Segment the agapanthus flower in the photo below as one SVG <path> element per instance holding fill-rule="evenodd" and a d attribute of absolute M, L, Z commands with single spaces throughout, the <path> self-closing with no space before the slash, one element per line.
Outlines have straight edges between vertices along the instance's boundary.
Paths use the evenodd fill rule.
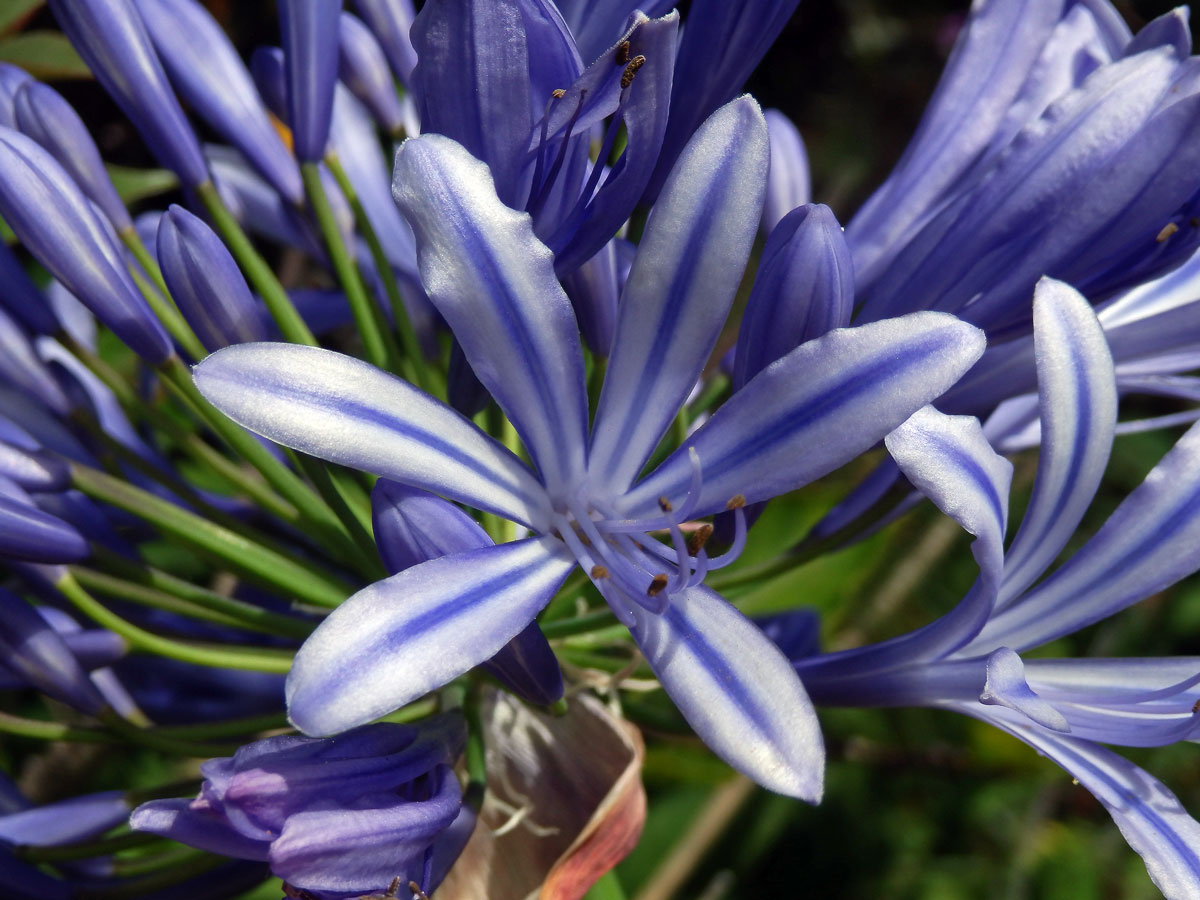
<path fill-rule="evenodd" d="M 816 800 L 821 794 L 823 750 L 805 690 L 777 650 L 748 620 L 702 582 L 706 571 L 736 558 L 746 535 L 740 507 L 804 485 L 861 453 L 959 377 L 983 349 L 978 331 L 945 315 L 923 314 L 829 335 L 804 345 L 760 373 L 648 476 L 638 477 L 701 372 L 732 302 L 760 216 L 767 164 L 767 129 L 755 102 L 743 97 L 714 113 L 685 151 L 649 220 L 622 299 L 613 350 L 590 436 L 582 350 L 574 314 L 554 274 L 553 255 L 533 235 L 530 218 L 501 204 L 488 169 L 450 139 L 429 135 L 406 142 L 397 153 L 395 196 L 417 236 L 422 282 L 479 377 L 511 420 L 531 461 L 529 466 L 470 422 L 410 385 L 354 359 L 320 349 L 268 344 L 234 346 L 211 356 L 194 371 L 199 390 L 236 421 L 287 446 L 396 480 L 513 520 L 531 531 L 531 537 L 431 560 L 364 589 L 332 613 L 298 654 L 288 684 L 289 716 L 306 733 L 329 734 L 373 719 L 430 691 L 492 656 L 528 625 L 578 563 L 631 632 L 654 671 L 691 724 L 718 754 L 772 790 Z M 741 524 L 731 550 L 710 560 L 700 534 L 689 544 L 680 523 L 730 509 Z"/>
<path fill-rule="evenodd" d="M 265 861 L 288 885 L 321 900 L 336 900 L 384 889 L 397 877 L 431 892 L 445 875 L 445 861 L 438 859 L 436 845 L 461 812 L 461 790 L 451 767 L 466 740 L 462 717 L 451 715 L 410 726 L 380 722 L 324 740 L 281 734 L 241 747 L 232 758 L 211 759 L 200 767 L 206 779 L 196 800 L 155 800 L 137 807 L 130 819 L 132 827 L 231 857 Z"/>
<path fill-rule="evenodd" d="M 1105 806 L 1132 847 L 1141 854 L 1156 885 L 1171 899 L 1200 895 L 1200 827 L 1164 784 L 1101 745 L 1158 746 L 1196 737 L 1200 730 L 1196 709 L 1200 691 L 1200 660 L 1194 658 L 1022 659 L 1021 655 L 1112 615 L 1200 569 L 1199 429 L 1188 432 L 1088 542 L 1048 576 L 1042 578 L 1074 533 L 1101 481 L 1116 426 L 1116 389 L 1112 361 L 1097 319 L 1085 299 L 1064 283 L 1041 281 L 1034 304 L 1042 443 L 1037 480 L 1021 526 L 1005 553 L 1003 546 L 1011 465 L 990 448 L 977 421 L 924 409 L 889 436 L 886 445 L 911 482 L 976 537 L 972 549 L 981 569 L 978 580 L 956 609 L 922 629 L 878 644 L 830 654 L 793 653 L 796 665 L 816 702 L 834 705 L 883 706 L 919 705 L 956 711 L 986 721 L 1023 740 L 1067 770 Z"/>

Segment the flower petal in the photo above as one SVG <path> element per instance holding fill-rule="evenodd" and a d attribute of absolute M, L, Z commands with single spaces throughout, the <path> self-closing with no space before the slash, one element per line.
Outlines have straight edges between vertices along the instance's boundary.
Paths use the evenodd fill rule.
<path fill-rule="evenodd" d="M 1021 658 L 1009 648 L 999 648 L 988 657 L 986 664 L 986 682 L 979 699 L 982 704 L 1003 706 L 1020 713 L 1036 723 L 1054 731 L 1067 732 L 1071 730 L 1065 717 L 1051 704 L 1036 694 L 1027 683 Z"/>
<path fill-rule="evenodd" d="M 768 499 L 808 483 L 866 451 L 916 410 L 933 400 L 976 361 L 984 348 L 982 333 L 955 318 L 935 313 L 921 313 L 856 328 L 840 329 L 805 344 L 766 368 L 722 407 L 654 472 L 622 500 L 622 512 L 632 516 L 655 514 L 658 497 L 683 498 L 693 475 L 688 453 L 694 447 L 702 467 L 703 484 L 694 515 L 704 515 L 724 508 L 729 500 L 740 494 L 748 503 Z"/>
<path fill-rule="evenodd" d="M 529 539 L 438 558 L 409 569 L 360 591 L 335 610 L 300 648 L 287 682 L 289 717 L 304 732 L 316 735 L 331 734 L 369 721 L 406 704 L 491 657 L 532 621 L 576 563 L 559 540 L 547 537 Z"/>
<path fill-rule="evenodd" d="M 130 827 L 135 830 L 151 832 L 191 846 L 231 857 L 267 861 L 270 843 L 245 837 L 231 827 L 223 815 L 198 801 L 182 799 L 163 799 L 144 803 L 135 809 L 129 819 Z"/>
<path fill-rule="evenodd" d="M 506 208 L 496 195 L 488 168 L 455 142 L 433 134 L 405 141 L 397 153 L 393 193 L 417 235 L 421 277 L 430 298 L 451 327 L 474 371 L 512 420 L 551 493 L 575 481 L 583 468 L 586 445 L 587 413 L 582 352 L 576 321 L 569 301 L 554 275 L 552 254 L 533 234 L 529 216 Z"/>
<path fill-rule="evenodd" d="M 209 357 L 193 369 L 196 385 L 208 400 L 240 424 L 271 439 L 319 457 L 404 482 L 532 525 L 549 518 L 544 490 L 517 458 L 465 419 L 407 383 L 354 358 L 321 349 L 288 344 L 261 343 L 231 346 Z"/>
<path fill-rule="evenodd" d="M 1045 278 L 1039 282 L 1034 299 L 1034 337 L 1038 371 L 1042 445 L 1033 496 L 1006 560 L 1004 584 L 997 609 L 1006 607 L 1043 573 L 1067 543 L 1091 502 L 1108 461 L 1116 422 L 1117 400 L 1111 357 L 1103 332 L 1087 300 L 1068 285 Z"/>
<path fill-rule="evenodd" d="M 809 163 L 806 149 L 798 129 L 783 113 L 775 109 L 764 110 L 769 132 L 771 159 L 761 224 L 762 232 L 769 234 L 783 217 L 792 210 L 811 201 L 811 185 Z"/>
<path fill-rule="evenodd" d="M 632 483 L 694 385 L 713 348 L 739 284 L 757 228 L 768 165 L 767 129 L 756 101 L 746 95 L 722 107 L 707 120 L 683 153 L 650 217 L 620 303 L 617 331 L 596 415 L 589 472 L 599 485 L 618 493 Z"/>
<path fill-rule="evenodd" d="M 795 670 L 774 644 L 754 625 L 717 593 L 701 585 L 674 594 L 665 612 L 656 615 L 635 605 L 633 635 L 656 676 L 695 731 L 717 755 L 761 785 L 773 791 L 817 804 L 823 793 L 824 747 L 815 711 Z"/>

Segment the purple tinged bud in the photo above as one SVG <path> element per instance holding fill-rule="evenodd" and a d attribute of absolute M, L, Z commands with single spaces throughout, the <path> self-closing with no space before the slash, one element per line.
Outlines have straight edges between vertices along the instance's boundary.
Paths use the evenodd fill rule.
<path fill-rule="evenodd" d="M 27 491 L 50 492 L 64 490 L 70 483 L 69 470 L 64 462 L 44 451 L 24 449 L 0 439 L 0 474 L 10 479 Z"/>
<path fill-rule="evenodd" d="M 161 324 L 156 320 L 130 277 L 112 231 L 93 210 L 91 204 L 56 160 L 33 140 L 13 130 L 0 128 L 0 214 L 32 254 L 73 294 L 86 304 L 98 317 L 147 362 L 158 365 L 172 355 L 172 347 Z"/>
<path fill-rule="evenodd" d="M 26 329 L 35 334 L 51 335 L 57 332 L 60 326 L 46 299 L 29 278 L 22 265 L 8 245 L 0 240 L 0 284 L 4 284 L 0 296 L 0 302 Z"/>
<path fill-rule="evenodd" d="M 739 333 L 733 376 L 734 387 L 738 390 L 766 366 L 808 341 L 849 324 L 854 298 L 853 264 L 839 223 L 826 205 L 805 205 L 787 214 L 769 235 Z"/>
<path fill-rule="evenodd" d="M 0 62 L 0 126 L 12 128 L 17 128 L 14 107 L 15 96 L 22 86 L 34 80 L 29 73 L 17 66 L 7 63 Z"/>
<path fill-rule="evenodd" d="M 278 117 L 290 125 L 290 113 L 288 109 L 287 96 L 288 92 L 284 64 L 283 51 L 277 47 L 263 46 L 255 49 L 250 56 L 250 71 L 255 84 L 268 109 Z"/>
<path fill-rule="evenodd" d="M 106 705 L 85 671 L 59 634 L 24 600 L 4 590 L 0 590 L 0 665 L 9 669 L 42 692 L 84 712 L 97 713 Z M 8 837 L 4 827 L 5 817 L 0 817 L 0 841 Z M 27 839 L 21 843 L 34 843 Z"/>
<path fill-rule="evenodd" d="M 361 17 L 374 33 L 387 56 L 394 73 L 405 85 L 409 85 L 412 72 L 417 60 L 417 55 L 409 36 L 415 13 L 411 0 L 356 0 L 355 4 Z"/>
<path fill-rule="evenodd" d="M 339 78 L 364 103 L 381 126 L 393 134 L 399 134 L 403 128 L 404 114 L 384 52 L 370 29 L 351 13 L 343 12 L 340 19 L 339 42 Z"/>
<path fill-rule="evenodd" d="M 338 19 L 341 8 L 341 0 L 279 0 L 279 8 L 285 63 L 289 120 L 293 133 L 293 145 L 298 159 L 304 162 L 316 162 L 323 158 L 332 114 L 333 94 L 338 68 Z"/>
<path fill-rule="evenodd" d="M 39 357 L 25 330 L 0 307 L 0 383 L 8 383 L 34 397 L 57 415 L 65 416 L 70 413 L 72 405 L 59 382 L 51 371 Z M 38 303 L 44 302 L 39 295 Z"/>
<path fill-rule="evenodd" d="M 47 805 L 29 808 L 0 817 L 0 841 L 18 845 L 45 846 L 57 846 L 81 842 L 101 834 L 122 823 L 131 809 L 123 791 L 113 790 L 74 797 Z"/>
<path fill-rule="evenodd" d="M 769 234 L 788 212 L 811 201 L 811 184 L 809 163 L 805 146 L 798 129 L 783 113 L 774 109 L 764 110 L 770 142 L 770 162 L 761 225 L 763 232 Z"/>
<path fill-rule="evenodd" d="M 54 563 L 67 563 L 80 561 L 89 555 L 88 543 L 77 530 L 62 520 L 41 511 L 31 504 L 0 495 L 0 556 L 27 562 Z"/>
<path fill-rule="evenodd" d="M 213 350 L 232 344 L 270 339 L 258 307 L 239 269 L 224 244 L 203 221 L 180 206 L 172 205 L 160 220 L 157 238 L 157 255 L 164 278 L 180 310 L 207 348 Z"/>
<path fill-rule="evenodd" d="M 226 35 L 206 9 L 194 0 L 134 0 L 173 86 L 197 114 L 241 151 L 272 186 L 293 205 L 303 204 L 303 188 L 296 162 L 271 122 L 249 72 Z"/>
<path fill-rule="evenodd" d="M 185 185 L 196 186 L 209 179 L 199 143 L 171 89 L 149 36 L 131 0 L 49 0 L 50 7 L 63 30 L 100 83 L 137 127 L 152 151 L 163 164 L 177 174 Z"/>
<path fill-rule="evenodd" d="M 132 226 L 130 216 L 114 187 L 88 129 L 68 102 L 47 85 L 32 81 L 20 88 L 15 97 L 15 114 L 18 128 L 45 148 L 57 159 L 90 199 L 100 208 L 118 232 Z"/>

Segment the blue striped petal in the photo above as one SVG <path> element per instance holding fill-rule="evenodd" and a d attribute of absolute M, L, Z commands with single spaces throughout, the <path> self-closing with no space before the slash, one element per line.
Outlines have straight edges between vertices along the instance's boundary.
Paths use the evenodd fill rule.
<path fill-rule="evenodd" d="M 1069 540 L 1091 502 L 1108 461 L 1116 422 L 1117 398 L 1110 353 L 1103 332 L 1088 301 L 1067 284 L 1043 278 L 1039 283 L 1034 296 L 1034 335 L 1041 413 L 1041 450 L 1033 495 L 1005 565 L 1005 578 L 997 608 L 1006 607 L 1043 573 Z"/>
<path fill-rule="evenodd" d="M 582 352 L 576 320 L 569 301 L 554 274 L 552 254 L 533 234 L 529 216 L 506 208 L 496 195 L 489 169 L 454 141 L 430 135 L 406 141 L 397 153 L 393 191 L 397 202 L 416 232 L 421 276 L 429 297 L 455 333 L 474 372 L 509 416 L 552 494 L 577 481 L 583 470 L 586 447 L 587 411 Z"/>
<path fill-rule="evenodd" d="M 635 606 L 633 634 L 657 678 L 695 731 L 715 753 L 736 769 L 771 791 L 817 803 L 823 794 L 824 748 L 816 713 L 796 672 L 776 646 L 754 625 L 717 593 L 701 585 L 674 594 L 668 608 L 660 615 Z"/>
<path fill-rule="evenodd" d="M 937 313 L 920 313 L 857 328 L 840 329 L 803 345 L 765 369 L 715 413 L 688 441 L 621 501 L 623 513 L 633 516 L 656 514 L 659 496 L 684 497 L 693 474 L 688 452 L 694 447 L 702 469 L 703 483 L 694 516 L 723 510 L 729 500 L 741 494 L 747 503 L 768 499 L 813 481 L 867 450 L 916 411 L 938 396 L 978 359 L 984 347 L 983 333 L 955 318 Z"/>
<path fill-rule="evenodd" d="M 342 4 L 340 0 L 278 0 L 287 83 L 288 120 L 292 130 L 295 154 L 301 162 L 315 162 L 323 158 L 329 133 L 334 91 L 338 69 L 338 21 Z"/>
<path fill-rule="evenodd" d="M 715 344 L 739 284 L 757 228 L 768 165 L 767 129 L 757 103 L 746 95 L 714 112 L 687 146 L 651 214 L 620 303 L 617 330 L 596 417 L 588 472 L 597 484 L 618 493 L 633 482 L 694 385 Z"/>
<path fill-rule="evenodd" d="M 771 159 L 760 229 L 768 235 L 783 217 L 794 209 L 811 201 L 811 185 L 809 163 L 806 149 L 798 129 L 783 113 L 775 109 L 766 109 L 764 114 L 768 127 Z"/>
<path fill-rule="evenodd" d="M 433 690 L 491 657 L 531 622 L 576 564 L 562 542 L 546 536 L 493 546 L 431 560 L 367 587 L 338 607 L 300 648 L 287 681 L 288 716 L 299 729 L 314 736 L 332 734 L 375 719 Z"/>
<path fill-rule="evenodd" d="M 319 348 L 270 343 L 236 345 L 215 353 L 193 369 L 196 385 L 209 401 L 242 425 L 273 440 L 315 456 L 411 484 L 530 525 L 547 521 L 550 513 L 544 489 L 516 457 L 467 420 L 414 387 L 359 360 Z"/>

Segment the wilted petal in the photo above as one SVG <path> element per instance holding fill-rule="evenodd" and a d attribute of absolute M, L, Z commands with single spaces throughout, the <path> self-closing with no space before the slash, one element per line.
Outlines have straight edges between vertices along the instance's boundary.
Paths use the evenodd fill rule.
<path fill-rule="evenodd" d="M 205 8 L 194 0 L 134 0 L 172 83 L 192 109 L 221 135 L 240 150 L 287 201 L 297 205 L 303 203 L 303 189 L 297 165 L 272 123 L 245 66 L 226 34 Z"/>
<path fill-rule="evenodd" d="M 583 469 L 586 444 L 587 414 L 582 354 L 574 312 L 554 274 L 552 254 L 534 237 L 528 215 L 505 208 L 496 195 L 489 170 L 457 143 L 433 134 L 406 141 L 397 153 L 393 195 L 417 234 L 421 277 L 430 298 L 452 328 L 475 373 L 509 415 L 551 493 L 575 482 Z"/>
<path fill-rule="evenodd" d="M 823 794 L 824 749 L 816 714 L 799 678 L 788 661 L 760 630 L 714 591 L 700 585 L 674 594 L 665 612 L 656 615 L 634 606 L 635 626 L 631 629 L 641 651 L 672 700 L 705 743 L 726 762 L 769 790 L 817 803 Z"/>
<path fill-rule="evenodd" d="M 168 82 L 145 28 L 131 0 L 49 0 L 50 8 L 72 44 L 108 93 L 135 124 L 154 154 L 189 186 L 200 185 L 208 176 L 200 146 Z"/>
<path fill-rule="evenodd" d="M 338 21 L 342 0 L 278 0 L 287 81 L 288 121 L 293 133 L 293 143 L 297 158 L 302 162 L 316 162 L 323 157 L 328 136 L 332 109 L 334 85 L 337 79 L 338 61 Z"/>
<path fill-rule="evenodd" d="M 401 481 L 532 525 L 548 517 L 545 491 L 516 457 L 465 419 L 412 386 L 357 359 L 321 349 L 288 344 L 234 345 L 210 356 L 193 370 L 196 384 L 207 399 L 240 424 L 275 441 L 325 459 Z"/>
<path fill-rule="evenodd" d="M 791 210 L 771 232 L 762 253 L 753 288 L 740 325 L 733 375 L 735 391 L 768 365 L 801 344 L 849 324 L 854 301 L 854 267 L 839 223 L 827 206 L 818 204 Z"/>
<path fill-rule="evenodd" d="M 297 726 L 309 734 L 330 734 L 377 718 L 444 684 L 493 655 L 530 623 L 576 563 L 557 538 L 534 538 L 430 560 L 362 590 L 336 609 L 301 647 L 287 681 L 289 717 Z"/>
<path fill-rule="evenodd" d="M 1066 732 L 1071 730 L 1065 717 L 1052 705 L 1037 695 L 1029 686 L 1025 678 L 1023 663 L 1018 655 L 1007 648 L 1000 648 L 989 656 L 986 665 L 986 681 L 984 689 L 979 698 L 981 703 L 1006 707 L 1018 712 L 1040 725 L 1056 731 Z"/>
<path fill-rule="evenodd" d="M 695 383 L 714 346 L 741 279 L 757 227 L 768 164 L 767 129 L 756 101 L 745 95 L 714 113 L 687 146 L 652 212 L 621 299 L 617 330 L 595 421 L 589 471 L 596 484 L 617 494 L 633 482 Z"/>
<path fill-rule="evenodd" d="M 769 132 L 771 159 L 760 229 L 769 235 L 781 219 L 792 210 L 811 201 L 811 186 L 809 164 L 806 149 L 798 129 L 783 113 L 775 109 L 764 110 Z"/>
<path fill-rule="evenodd" d="M 731 498 L 741 495 L 747 502 L 768 499 L 809 483 L 866 451 L 915 411 L 937 397 L 980 357 L 984 343 L 982 333 L 955 318 L 935 313 L 921 313 L 861 327 L 837 330 L 801 346 L 765 369 L 715 413 L 687 442 L 622 500 L 622 511 L 632 516 L 656 513 L 658 497 L 684 497 L 692 478 L 689 450 L 694 447 L 702 467 L 703 483 L 695 515 L 721 510 Z"/>
<path fill-rule="evenodd" d="M 1038 371 L 1042 447 L 1032 499 L 1006 561 L 1004 582 L 998 609 L 1008 605 L 1045 571 L 1068 541 L 1091 502 L 1107 464 L 1116 421 L 1117 399 L 1110 355 L 1103 332 L 1087 300 L 1066 284 L 1043 278 L 1036 289 L 1034 301 L 1034 337 Z"/>

